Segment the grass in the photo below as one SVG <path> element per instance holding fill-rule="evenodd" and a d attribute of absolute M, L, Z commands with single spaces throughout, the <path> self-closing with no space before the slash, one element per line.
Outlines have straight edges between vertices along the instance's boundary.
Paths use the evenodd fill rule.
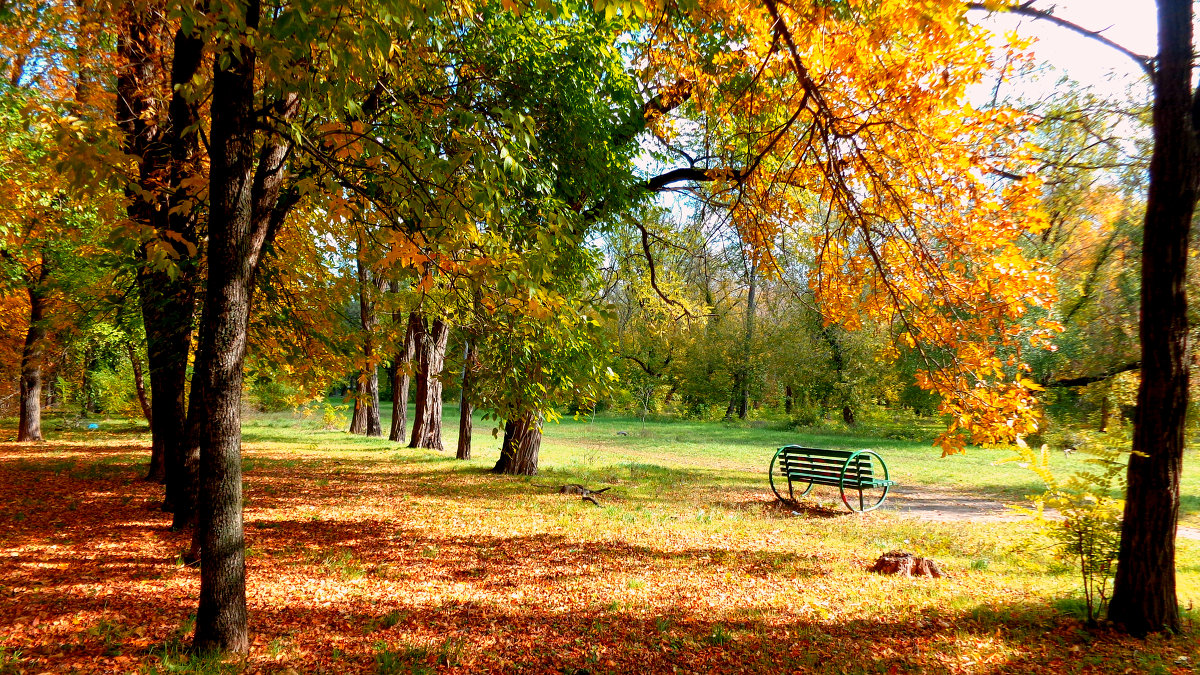
<path fill-rule="evenodd" d="M 899 484 L 979 496 L 1006 502 L 1020 502 L 1043 489 L 1038 477 L 1018 463 L 1002 461 L 1014 456 L 1008 449 L 972 447 L 967 453 L 943 458 L 931 442 L 940 429 L 931 418 L 912 418 L 906 426 L 894 422 L 869 425 L 878 434 L 917 436 L 919 441 L 857 434 L 838 425 L 827 429 L 782 429 L 779 424 L 656 420 L 600 415 L 593 418 L 567 418 L 547 424 L 538 462 L 547 481 L 593 483 L 635 482 L 640 489 L 660 491 L 679 486 L 759 487 L 774 449 L 789 444 L 842 449 L 871 449 L 883 454 L 892 479 Z M 267 448 L 345 451 L 395 450 L 398 444 L 319 429 L 319 418 L 299 419 L 292 412 L 256 415 L 245 426 L 244 439 Z M 1200 528 L 1200 446 L 1187 450 L 1181 484 L 1181 524 Z M 492 436 L 497 424 L 475 417 L 473 437 L 476 458 L 465 466 L 480 469 L 491 467 L 500 442 Z M 1063 475 L 1087 468 L 1086 455 L 1051 453 L 1052 470 Z M 457 444 L 458 407 L 449 404 L 444 408 L 443 443 L 449 454 Z M 432 452 L 406 456 L 411 461 L 434 461 L 443 456 Z M 390 429 L 390 405 L 381 406 L 382 429 Z"/>
<path fill-rule="evenodd" d="M 860 516 L 793 513 L 769 498 L 763 474 L 773 448 L 786 443 L 879 450 L 903 484 L 1011 500 L 1037 488 L 1032 476 L 1013 464 L 994 464 L 1005 452 L 973 449 L 966 457 L 941 458 L 927 443 L 826 431 L 816 435 L 752 425 L 651 421 L 603 416 L 548 425 L 537 479 L 489 475 L 498 444 L 486 422 L 477 422 L 474 461 L 454 461 L 455 409 L 447 409 L 443 454 L 319 429 L 320 420 L 281 414 L 251 416 L 244 429 L 247 546 L 253 646 L 246 660 L 199 658 L 185 653 L 198 584 L 197 570 L 174 564 L 187 536 L 168 532 L 169 519 L 156 508 L 161 488 L 137 480 L 145 469 L 147 437 L 114 420 L 111 432 L 54 431 L 46 445 L 0 444 L 0 545 L 0 611 L 13 629 L 0 644 L 0 672 L 351 672 L 384 673 L 477 672 L 940 672 L 953 673 L 1188 672 L 1200 659 L 1194 631 L 1179 639 L 1132 640 L 1105 630 L 1084 630 L 1074 572 L 1051 556 L 1046 540 L 1030 522 L 922 522 L 887 511 Z M 879 554 L 898 548 L 936 559 L 949 576 L 939 580 L 880 577 L 863 569 Z M 1185 609 L 1200 604 L 1200 545 L 1179 540 L 1179 596 Z M 613 485 L 598 508 L 533 484 Z M 1190 454 L 1183 485 L 1195 497 L 1196 470 Z M 1080 463 L 1078 457 L 1054 457 L 1064 471 Z"/>

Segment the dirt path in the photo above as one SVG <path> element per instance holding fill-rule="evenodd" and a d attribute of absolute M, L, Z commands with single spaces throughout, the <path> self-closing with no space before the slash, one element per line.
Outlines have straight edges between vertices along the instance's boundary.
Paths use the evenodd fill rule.
<path fill-rule="evenodd" d="M 1010 508 L 1006 503 L 983 496 L 955 492 L 947 489 L 907 486 L 896 486 L 891 492 L 883 509 L 918 519 L 932 521 L 1005 522 L 1022 520 L 1029 517 Z M 1177 538 L 1200 540 L 1200 528 L 1178 527 Z"/>

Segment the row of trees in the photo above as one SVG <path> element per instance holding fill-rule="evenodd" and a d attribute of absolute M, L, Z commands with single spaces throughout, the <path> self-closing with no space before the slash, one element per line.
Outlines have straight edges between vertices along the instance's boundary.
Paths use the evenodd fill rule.
<path fill-rule="evenodd" d="M 720 0 L 682 4 L 626 2 L 521 6 L 372 2 L 204 3 L 128 0 L 100 7 L 66 1 L 0 6 L 5 145 L 1 147 L 6 322 L 26 328 L 20 361 L 20 440 L 37 440 L 46 349 L 83 306 L 123 316 L 131 336 L 145 335 L 153 451 L 176 527 L 192 529 L 202 577 L 195 641 L 197 649 L 247 650 L 239 421 L 248 353 L 254 376 L 315 388 L 354 369 L 354 431 L 380 436 L 378 371 L 391 363 L 394 439 L 440 449 L 441 390 L 447 361 L 458 366 L 464 424 L 457 456 L 470 456 L 470 410 L 480 408 L 505 425 L 498 472 L 533 473 L 544 419 L 565 403 L 592 404 L 610 381 L 603 307 L 629 388 L 666 386 L 691 404 L 727 401 L 726 414 L 746 415 L 762 377 L 749 358 L 723 358 L 711 346 L 723 342 L 745 356 L 767 343 L 799 370 L 821 353 L 832 365 L 821 380 L 781 379 L 786 401 L 837 407 L 850 423 L 871 354 L 904 366 L 951 423 L 938 442 L 948 454 L 971 442 L 1002 442 L 1038 430 L 1034 358 L 1058 332 L 1050 267 L 1029 255 L 1031 237 L 1040 237 L 1047 260 L 1076 246 L 1077 205 L 1062 204 L 1063 218 L 1045 223 L 1038 210 L 1059 186 L 1039 180 L 1026 138 L 1038 121 L 1007 106 L 972 107 L 964 94 L 990 72 L 997 56 L 986 32 L 966 20 L 961 2 L 765 3 L 752 10 Z M 1126 531 L 1112 614 L 1136 633 L 1179 627 L 1173 587 L 1173 541 L 1186 388 L 1183 265 L 1195 188 L 1190 159 L 1160 154 L 1195 150 L 1186 104 L 1191 37 L 1188 2 L 1162 0 L 1163 55 L 1145 63 L 1156 85 L 1155 140 L 1142 253 L 1142 382 Z M 695 205 L 685 228 L 656 212 L 653 197 L 668 191 Z M 416 412 L 410 433 L 404 428 L 409 377 L 415 381 Z M 996 2 L 985 8 L 1038 13 L 1030 4 Z M 1102 311 L 1079 304 L 1065 321 Z M 451 333 L 463 356 L 446 358 Z M 879 338 L 850 337 L 865 326 Z"/>

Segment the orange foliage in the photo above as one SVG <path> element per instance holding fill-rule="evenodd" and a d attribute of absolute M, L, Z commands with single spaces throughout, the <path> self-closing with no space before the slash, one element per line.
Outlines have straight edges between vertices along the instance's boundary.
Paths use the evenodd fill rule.
<path fill-rule="evenodd" d="M 938 441 L 946 454 L 962 451 L 965 442 L 999 443 L 1036 430 L 1034 390 L 1019 350 L 1046 347 L 1058 326 L 1035 316 L 1055 299 L 1049 267 L 1024 256 L 1020 239 L 1046 227 L 1038 210 L 1042 187 L 1030 171 L 1030 153 L 1023 141 L 1032 121 L 1006 108 L 977 109 L 968 102 L 967 92 L 1001 64 L 1021 63 L 1023 45 L 1014 43 L 997 55 L 986 31 L 965 21 L 963 3 L 948 0 L 914 3 L 904 0 L 748 4 L 737 0 L 699 0 L 696 10 L 683 12 L 692 30 L 671 29 L 672 22 L 659 22 L 647 52 L 646 78 L 666 84 L 682 77 L 693 84 L 689 118 L 702 120 L 706 176 L 712 183 L 711 197 L 728 207 L 733 224 L 764 270 L 772 270 L 776 246 L 807 246 L 810 283 L 827 321 L 855 329 L 868 318 L 897 326 L 901 337 L 891 351 L 918 349 L 927 364 L 919 385 L 943 395 L 942 411 L 954 420 Z M 652 121 L 663 140 L 698 135 L 692 128 L 661 117 Z M 712 51 L 710 35 L 724 36 L 726 50 Z"/>

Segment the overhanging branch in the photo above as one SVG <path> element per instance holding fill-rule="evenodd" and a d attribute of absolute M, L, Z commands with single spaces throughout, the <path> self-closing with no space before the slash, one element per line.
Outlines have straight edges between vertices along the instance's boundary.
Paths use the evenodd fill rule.
<path fill-rule="evenodd" d="M 1093 375 L 1070 378 L 1066 378 L 1045 382 L 1043 383 L 1045 387 L 1079 387 L 1086 386 L 1093 383 L 1107 380 L 1119 374 L 1126 372 L 1140 369 L 1142 364 L 1138 361 L 1117 366 L 1104 372 Z"/>
<path fill-rule="evenodd" d="M 1137 53 L 1104 36 L 1102 30 L 1090 30 L 1075 23 L 1056 16 L 1049 10 L 1034 7 L 1032 0 L 1021 4 L 996 8 L 990 7 L 984 2 L 966 2 L 967 10 L 982 10 L 992 12 L 1000 12 L 1027 16 L 1053 24 L 1099 42 L 1130 58 L 1150 77 L 1154 77 L 1154 59 Z"/>

